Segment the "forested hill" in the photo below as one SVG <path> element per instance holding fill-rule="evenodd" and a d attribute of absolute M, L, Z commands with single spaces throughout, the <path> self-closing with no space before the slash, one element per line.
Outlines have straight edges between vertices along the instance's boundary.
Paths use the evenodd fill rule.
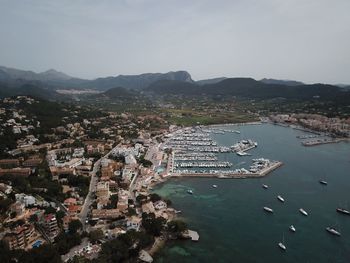
<path fill-rule="evenodd" d="M 167 95 L 165 94 L 190 95 L 200 95 L 215 96 L 219 95 L 224 96 L 231 96 L 260 99 L 280 98 L 293 99 L 310 99 L 314 98 L 332 100 L 337 100 L 350 103 L 350 93 L 336 86 L 324 84 L 300 85 L 294 86 L 278 84 L 270 84 L 255 80 L 251 78 L 229 78 L 217 83 L 204 85 L 198 85 L 194 83 L 187 83 L 164 80 L 152 84 L 145 90 L 153 93 Z"/>

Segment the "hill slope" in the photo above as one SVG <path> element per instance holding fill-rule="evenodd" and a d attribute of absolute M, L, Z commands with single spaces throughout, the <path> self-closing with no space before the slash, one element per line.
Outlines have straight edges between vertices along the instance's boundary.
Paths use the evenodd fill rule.
<path fill-rule="evenodd" d="M 291 86 L 279 84 L 268 84 L 249 78 L 230 78 L 214 84 L 202 85 L 201 86 L 193 83 L 187 83 L 171 81 L 165 81 L 157 82 L 149 86 L 146 90 L 158 94 L 200 95 L 215 96 L 219 95 L 224 96 L 233 96 L 258 99 L 280 98 L 306 100 L 307 99 L 318 98 L 321 100 L 336 100 L 350 103 L 350 93 L 343 90 L 336 86 L 321 84 Z"/>

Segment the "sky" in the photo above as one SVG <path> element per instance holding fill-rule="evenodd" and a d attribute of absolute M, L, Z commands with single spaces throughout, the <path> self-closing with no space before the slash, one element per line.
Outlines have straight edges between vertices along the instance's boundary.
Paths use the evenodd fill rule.
<path fill-rule="evenodd" d="M 289 79 L 299 80 L 308 83 L 322 82 L 327 83 L 350 83 L 350 0 L 119 0 L 109 1 L 51 0 L 0 0 L 0 65 L 39 72 L 53 68 L 76 77 L 92 79 L 98 77 L 113 76 L 121 74 L 137 74 L 149 72 L 164 72 L 180 70 L 187 70 L 195 80 L 217 77 L 241 77 Z"/>

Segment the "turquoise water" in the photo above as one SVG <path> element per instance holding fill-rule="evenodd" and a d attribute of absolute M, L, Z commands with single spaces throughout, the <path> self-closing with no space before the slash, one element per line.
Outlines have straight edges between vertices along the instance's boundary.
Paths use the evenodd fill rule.
<path fill-rule="evenodd" d="M 350 207 L 350 143 L 331 144 L 312 147 L 302 147 L 296 136 L 305 133 L 292 129 L 266 124 L 254 126 L 246 126 L 238 127 L 242 134 L 227 133 L 223 135 L 213 135 L 220 145 L 231 145 L 238 140 L 248 138 L 256 140 L 259 144 L 258 148 L 251 150 L 252 156 L 239 157 L 233 154 L 221 154 L 220 159 L 231 161 L 238 167 L 246 166 L 254 158 L 263 157 L 282 161 L 284 165 L 266 177 L 258 179 L 230 179 L 190 178 L 172 179 L 154 190 L 161 195 L 171 199 L 175 208 L 182 211 L 182 215 L 190 228 L 199 232 L 200 242 L 182 241 L 172 241 L 157 255 L 156 262 L 311 262 L 350 262 L 350 216 L 341 215 L 335 212 L 336 207 L 341 205 Z M 342 233 L 341 237 L 332 236 L 325 231 L 326 226 L 335 226 Z M 282 252 L 277 245 L 283 238 L 288 251 Z M 264 205 L 274 209 L 274 214 L 267 214 L 261 209 Z M 297 210 L 302 207 L 309 213 L 308 217 L 302 216 Z M 276 197 L 280 193 L 286 200 L 284 204 L 278 201 Z M 292 233 L 287 229 L 292 223 L 296 228 L 296 233 Z M 328 181 L 328 186 L 323 186 L 318 182 L 319 178 Z M 270 185 L 266 191 L 261 187 L 262 183 Z M 193 196 L 186 193 L 188 189 L 193 189 Z M 218 188 L 213 188 L 211 184 L 217 184 Z"/>

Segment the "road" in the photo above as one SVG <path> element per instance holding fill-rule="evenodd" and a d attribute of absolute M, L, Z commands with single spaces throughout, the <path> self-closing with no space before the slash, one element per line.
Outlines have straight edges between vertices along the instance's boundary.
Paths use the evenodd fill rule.
<path fill-rule="evenodd" d="M 119 145 L 115 146 L 112 150 L 95 162 L 93 169 L 90 173 L 91 176 L 89 188 L 89 191 L 84 201 L 81 211 L 79 215 L 79 218 L 82 224 L 84 232 L 88 226 L 86 222 L 90 207 L 92 203 L 94 198 L 92 198 L 94 193 L 95 193 L 98 180 L 98 178 L 96 174 L 100 168 L 100 165 L 103 158 L 107 158 L 114 150 L 115 148 L 119 147 Z"/>

